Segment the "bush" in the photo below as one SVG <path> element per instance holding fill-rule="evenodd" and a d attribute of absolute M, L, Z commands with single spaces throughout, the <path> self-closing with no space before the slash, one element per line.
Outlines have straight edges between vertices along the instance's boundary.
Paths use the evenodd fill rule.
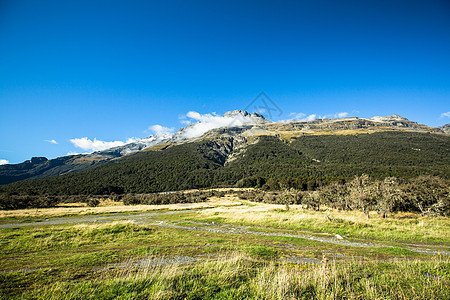
<path fill-rule="evenodd" d="M 303 204 L 316 209 L 319 203 L 335 208 L 342 209 L 359 209 L 364 211 L 368 217 L 370 210 L 376 210 L 380 217 L 384 217 L 388 214 L 396 211 L 411 212 L 419 212 L 424 215 L 435 216 L 450 216 L 450 181 L 438 177 L 430 176 L 422 176 L 402 182 L 394 177 L 387 177 L 383 180 L 375 180 L 364 174 L 360 176 L 357 176 L 351 181 L 345 184 L 333 183 L 318 190 L 318 195 L 310 192 L 304 199 Z"/>
<path fill-rule="evenodd" d="M 95 207 L 99 205 L 100 201 L 97 199 L 90 199 L 87 201 L 87 205 L 90 207 Z"/>
<path fill-rule="evenodd" d="M 56 196 L 40 195 L 14 195 L 0 194 L 0 209 L 9 210 L 17 209 L 36 208 L 43 208 L 52 207 L 59 203 L 60 199 Z"/>
<path fill-rule="evenodd" d="M 401 188 L 405 196 L 399 206 L 399 210 L 408 211 L 414 211 L 419 212 L 425 215 L 435 216 L 450 216 L 450 186 L 449 181 L 438 177 L 430 176 L 423 176 L 413 179 Z"/>

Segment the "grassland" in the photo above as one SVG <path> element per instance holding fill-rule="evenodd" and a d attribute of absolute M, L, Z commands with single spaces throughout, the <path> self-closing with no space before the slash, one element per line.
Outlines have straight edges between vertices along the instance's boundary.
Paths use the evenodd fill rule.
<path fill-rule="evenodd" d="M 359 212 L 320 211 L 315 213 L 293 205 L 288 212 L 281 206 L 247 202 L 227 197 L 192 206 L 169 205 L 163 207 L 129 206 L 127 211 L 121 210 L 122 206 L 105 203 L 100 207 L 85 211 L 84 218 L 76 217 L 82 207 L 60 207 L 27 214 L 26 211 L 12 213 L 0 212 L 0 299 L 276 299 L 449 299 L 450 265 L 448 253 L 450 246 L 450 220 L 446 218 L 426 218 L 412 214 L 398 214 L 382 220 L 374 215 L 368 220 Z M 326 213 L 338 222 L 327 220 Z M 59 224 L 47 224 L 59 219 Z M 425 254 L 421 249 L 432 250 Z"/>
<path fill-rule="evenodd" d="M 40 219 L 51 217 L 74 215 L 74 216 L 94 214 L 105 214 L 131 212 L 153 211 L 164 210 L 181 210 L 203 208 L 209 208 L 217 206 L 227 206 L 240 205 L 241 203 L 235 201 L 231 201 L 228 197 L 220 198 L 220 199 L 212 197 L 208 202 L 190 203 L 185 203 L 166 205 L 141 205 L 135 206 L 125 205 L 121 202 L 116 202 L 109 200 L 101 200 L 99 205 L 96 207 L 90 207 L 85 203 L 63 203 L 51 208 L 24 209 L 10 210 L 0 210 L 0 224 L 3 222 L 22 222 L 27 220 Z"/>
<path fill-rule="evenodd" d="M 249 207 L 220 208 L 202 211 L 194 216 L 182 216 L 186 218 L 190 217 L 199 221 L 217 218 L 218 221 L 239 225 L 265 226 L 264 227 L 302 231 L 322 232 L 336 234 L 350 238 L 372 239 L 387 241 L 406 241 L 450 244 L 450 219 L 444 217 L 430 218 L 411 213 L 400 213 L 394 214 L 385 219 L 380 219 L 375 212 L 370 213 L 370 218 L 365 217 L 362 211 L 341 211 L 325 208 L 320 211 L 305 210 L 299 205 L 292 205 L 289 211 L 286 211 L 282 205 L 277 205 L 250 203 Z M 328 221 L 327 214 L 333 217 L 335 222 Z"/>

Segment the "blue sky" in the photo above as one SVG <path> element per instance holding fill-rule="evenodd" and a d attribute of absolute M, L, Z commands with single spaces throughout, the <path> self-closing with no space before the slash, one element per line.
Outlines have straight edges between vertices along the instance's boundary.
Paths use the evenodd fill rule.
<path fill-rule="evenodd" d="M 449 1 L 300 1 L 45 1 L 0 0 L 0 160 L 17 163 L 35 156 L 55 157 L 87 150 L 76 147 L 71 140 L 86 137 L 91 140 L 110 142 L 151 135 L 149 127 L 156 124 L 176 129 L 184 125 L 180 121 L 190 111 L 222 114 L 228 110 L 243 109 L 263 90 L 283 112 L 273 120 L 289 119 L 296 114 L 305 115 L 330 116 L 340 113 L 361 117 L 397 114 L 430 126 L 439 126 L 450 122 L 450 7 Z"/>

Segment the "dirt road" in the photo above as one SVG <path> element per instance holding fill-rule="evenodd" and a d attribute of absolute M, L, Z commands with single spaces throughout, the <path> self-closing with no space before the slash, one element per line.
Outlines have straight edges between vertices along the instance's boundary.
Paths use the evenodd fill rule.
<path fill-rule="evenodd" d="M 127 221 L 154 226 L 179 229 L 191 231 L 201 231 L 205 232 L 240 235 L 272 236 L 298 238 L 315 241 L 322 243 L 328 243 L 352 247 L 392 247 L 381 242 L 357 241 L 348 240 L 338 235 L 327 234 L 318 235 L 317 233 L 305 232 L 300 233 L 293 230 L 285 230 L 282 232 L 269 228 L 246 226 L 239 226 L 231 224 L 224 224 L 204 223 L 188 221 L 172 222 L 163 221 L 156 219 L 158 216 L 189 213 L 195 212 L 199 210 L 180 210 L 178 211 L 158 211 L 139 213 L 134 213 L 107 215 L 87 215 L 64 217 L 45 219 L 44 221 L 36 222 L 13 223 L 1 224 L 0 229 L 15 228 L 19 227 L 34 226 L 71 225 L 89 223 L 97 224 Z M 441 247 L 434 245 L 424 245 L 404 244 L 403 248 L 419 253 L 438 255 L 450 255 L 450 251 Z"/>

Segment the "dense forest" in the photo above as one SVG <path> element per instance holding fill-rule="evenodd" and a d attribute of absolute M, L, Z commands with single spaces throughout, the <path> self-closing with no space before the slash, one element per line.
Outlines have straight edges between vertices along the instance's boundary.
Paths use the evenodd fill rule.
<path fill-rule="evenodd" d="M 225 187 L 256 187 L 265 190 L 278 190 L 280 185 L 301 190 L 314 190 L 334 182 L 344 184 L 350 181 L 356 176 L 366 174 L 376 179 L 383 179 L 387 177 L 412 178 L 422 175 L 431 175 L 446 179 L 450 179 L 450 136 L 446 135 L 406 132 L 379 132 L 374 134 L 302 136 L 287 141 L 273 136 L 265 136 L 255 137 L 259 142 L 249 144 L 235 159 L 226 163 L 226 155 L 211 146 L 212 140 L 206 140 L 173 146 L 161 151 L 141 151 L 86 171 L 40 179 L 26 180 L 6 185 L 0 186 L 0 195 L 71 195 L 145 193 L 182 190 L 196 188 Z"/>

